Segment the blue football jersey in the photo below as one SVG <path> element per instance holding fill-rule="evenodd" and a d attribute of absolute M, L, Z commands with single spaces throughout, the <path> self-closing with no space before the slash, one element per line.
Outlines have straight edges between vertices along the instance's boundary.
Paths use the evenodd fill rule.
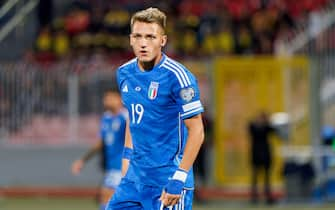
<path fill-rule="evenodd" d="M 103 146 L 104 166 L 105 170 L 120 170 L 121 168 L 123 148 L 124 148 L 125 134 L 126 123 L 127 117 L 127 112 L 128 111 L 124 110 L 119 113 L 114 115 L 109 112 L 105 112 L 102 117 L 101 122 L 100 133 L 100 137 L 103 142 Z"/>
<path fill-rule="evenodd" d="M 151 71 L 145 72 L 140 70 L 136 58 L 123 65 L 117 70 L 117 79 L 123 102 L 129 113 L 129 122 L 133 145 L 133 155 L 131 159 L 128 171 L 125 178 L 138 183 L 154 186 L 164 186 L 168 181 L 178 167 L 182 157 L 187 138 L 187 130 L 184 124 L 183 120 L 199 114 L 204 110 L 200 100 L 199 90 L 196 78 L 184 66 L 168 57 L 164 54 L 161 60 Z M 193 173 L 191 169 L 185 187 L 189 188 L 193 188 Z"/>

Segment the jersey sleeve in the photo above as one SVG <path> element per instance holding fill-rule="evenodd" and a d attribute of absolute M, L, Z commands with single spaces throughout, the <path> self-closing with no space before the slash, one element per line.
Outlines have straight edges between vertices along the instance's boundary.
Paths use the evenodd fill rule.
<path fill-rule="evenodd" d="M 122 78 L 121 77 L 119 67 L 116 71 L 116 80 L 119 91 L 121 92 L 121 82 Z"/>
<path fill-rule="evenodd" d="M 116 80 L 119 91 L 121 93 L 121 97 L 122 103 L 124 106 L 123 96 L 122 98 L 123 92 L 125 92 L 127 88 L 126 85 L 123 89 L 122 86 L 124 79 L 124 77 L 119 67 L 116 72 Z"/>
<path fill-rule="evenodd" d="M 180 80 L 176 79 L 173 85 L 173 95 L 176 102 L 179 107 L 182 119 L 187 119 L 197 115 L 205 111 L 200 100 L 200 93 L 197 81 L 194 75 L 187 71 L 185 71 L 184 78 L 184 83 L 179 82 L 183 80 Z"/>

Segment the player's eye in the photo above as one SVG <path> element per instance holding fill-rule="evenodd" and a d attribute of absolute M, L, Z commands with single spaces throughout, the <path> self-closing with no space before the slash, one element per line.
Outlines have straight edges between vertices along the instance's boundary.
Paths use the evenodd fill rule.
<path fill-rule="evenodd" d="M 137 39 L 137 40 L 142 38 L 143 37 L 139 34 L 134 34 L 131 36 L 135 39 Z"/>
<path fill-rule="evenodd" d="M 154 40 L 156 37 L 157 36 L 151 35 L 147 35 L 146 38 L 148 40 Z"/>

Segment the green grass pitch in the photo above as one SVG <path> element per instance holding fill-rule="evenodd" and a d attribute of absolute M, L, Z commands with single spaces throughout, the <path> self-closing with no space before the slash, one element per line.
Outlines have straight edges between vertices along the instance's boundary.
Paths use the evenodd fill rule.
<path fill-rule="evenodd" d="M 0 209 L 3 210 L 61 210 L 97 210 L 98 208 L 96 202 L 92 199 L 86 199 L 64 198 L 0 198 Z M 223 202 L 212 202 L 207 204 L 195 205 L 194 206 L 193 210 L 243 210 L 250 209 L 265 210 L 272 209 L 295 210 L 300 210 L 307 209 L 312 210 L 335 209 L 335 203 L 331 204 L 323 205 L 300 204 L 290 205 L 279 204 L 272 207 L 262 205 L 254 206 L 250 206 L 246 203 L 240 202 Z"/>

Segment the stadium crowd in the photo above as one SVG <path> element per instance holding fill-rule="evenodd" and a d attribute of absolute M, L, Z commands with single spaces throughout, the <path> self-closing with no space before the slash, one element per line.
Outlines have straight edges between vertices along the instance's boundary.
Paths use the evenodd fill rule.
<path fill-rule="evenodd" d="M 129 26 L 129 20 L 134 11 L 151 6 L 160 8 L 168 13 L 168 44 L 165 50 L 170 56 L 184 58 L 192 57 L 197 58 L 216 55 L 227 55 L 273 54 L 276 40 L 282 36 L 286 36 L 294 28 L 307 22 L 310 12 L 318 10 L 327 4 L 330 0 L 301 0 L 297 1 L 281 0 L 174 0 L 161 1 L 125 0 L 120 1 L 86 0 L 80 0 L 72 1 L 64 14 L 60 15 L 53 11 L 52 0 L 40 1 L 38 17 L 39 17 L 39 31 L 35 41 L 33 53 L 28 53 L 23 62 L 31 60 L 49 64 L 58 61 L 56 65 L 39 68 L 37 69 L 42 70 L 28 78 L 21 84 L 19 80 L 13 80 L 19 72 L 13 71 L 2 71 L 0 77 L 3 78 L 0 87 L 0 121 L 3 122 L 7 119 L 16 119 L 15 112 L 10 110 L 26 110 L 24 115 L 27 119 L 37 109 L 47 114 L 60 113 L 64 112 L 64 105 L 58 101 L 54 107 L 55 100 L 66 101 L 52 94 L 66 91 L 62 75 L 73 72 L 80 73 L 113 68 L 127 59 L 133 56 L 128 42 Z M 35 91 L 29 92 L 30 88 L 24 87 L 19 97 L 13 97 L 17 93 L 8 91 L 24 84 L 30 87 L 33 83 Z M 80 79 L 80 92 L 85 93 L 91 89 L 89 84 L 96 84 L 92 82 L 84 82 Z M 25 97 L 33 97 L 35 102 L 22 108 Z M 15 129 L 20 126 L 17 121 L 10 120 L 11 129 Z M 50 71 L 59 73 L 46 79 L 43 75 L 50 74 Z M 90 112 L 91 108 L 87 107 L 79 111 L 85 113 Z M 38 68 L 28 65 L 24 69 Z M 52 90 L 52 87 L 59 87 L 58 91 Z M 20 67 L 8 67 L 8 69 L 17 69 Z M 43 108 L 37 108 L 43 104 Z"/>
<path fill-rule="evenodd" d="M 78 0 L 71 3 L 66 13 L 59 16 L 55 14 L 53 18 L 50 14 L 40 15 L 40 26 L 35 45 L 35 54 L 37 59 L 43 61 L 52 61 L 69 57 L 88 56 L 101 53 L 111 58 L 127 58 L 132 56 L 128 42 L 129 27 L 128 23 L 132 13 L 137 10 L 151 6 L 160 8 L 168 13 L 168 33 L 169 43 L 165 50 L 169 55 L 183 57 L 193 57 L 218 55 L 273 54 L 275 42 L 283 36 L 287 36 L 295 27 L 306 24 L 310 13 L 323 7 L 330 0 L 301 0 L 297 1 L 283 0 L 187 0 L 148 1 L 138 0 L 107 1 Z"/>

